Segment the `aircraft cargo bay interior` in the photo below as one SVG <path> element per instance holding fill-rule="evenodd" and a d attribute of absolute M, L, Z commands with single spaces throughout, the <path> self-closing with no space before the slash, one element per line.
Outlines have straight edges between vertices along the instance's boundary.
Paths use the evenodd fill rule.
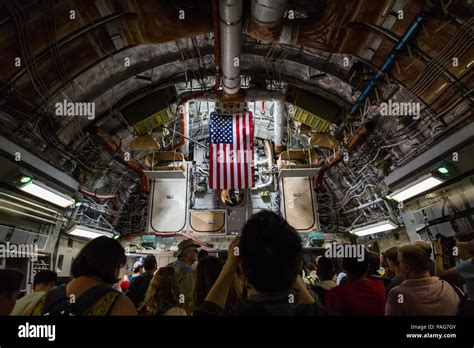
<path fill-rule="evenodd" d="M 474 73 L 474 3 L 469 0 L 81 0 L 5 0 L 0 8 L 0 316 L 105 316 L 180 317 L 225 316 L 461 316 L 474 314 Z M 17 336 L 26 337 L 35 330 L 23 326 Z"/>

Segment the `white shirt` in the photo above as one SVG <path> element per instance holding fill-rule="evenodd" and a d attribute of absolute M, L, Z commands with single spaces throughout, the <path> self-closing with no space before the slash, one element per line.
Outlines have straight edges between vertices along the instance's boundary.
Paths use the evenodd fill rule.
<path fill-rule="evenodd" d="M 25 309 L 33 303 L 35 303 L 39 301 L 45 293 L 44 291 L 39 291 L 37 292 L 33 292 L 23 297 L 17 301 L 13 310 L 10 315 L 17 316 L 19 316 L 24 315 Z"/>

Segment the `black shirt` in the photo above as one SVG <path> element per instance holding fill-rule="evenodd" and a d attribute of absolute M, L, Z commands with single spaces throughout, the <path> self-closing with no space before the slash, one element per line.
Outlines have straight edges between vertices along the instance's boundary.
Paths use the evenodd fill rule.
<path fill-rule="evenodd" d="M 288 291 L 264 294 L 256 294 L 251 296 L 233 312 L 225 314 L 224 309 L 212 302 L 205 301 L 194 310 L 194 315 L 221 315 L 226 314 L 248 316 L 292 316 L 296 315 L 307 316 L 319 316 L 328 315 L 328 312 L 322 307 L 316 303 L 312 304 L 303 304 L 297 305 L 298 297 L 295 293 Z"/>
<path fill-rule="evenodd" d="M 137 309 L 144 300 L 147 291 L 150 283 L 153 277 L 153 272 L 144 272 L 144 273 L 132 279 L 127 291 L 126 295 L 131 299 L 134 304 Z"/>

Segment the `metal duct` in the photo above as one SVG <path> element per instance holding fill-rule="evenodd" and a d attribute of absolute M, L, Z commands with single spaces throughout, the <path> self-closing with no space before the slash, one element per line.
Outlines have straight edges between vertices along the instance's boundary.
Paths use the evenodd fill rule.
<path fill-rule="evenodd" d="M 288 0 L 251 0 L 251 12 L 252 16 L 249 23 L 248 31 L 259 37 L 260 40 L 265 41 L 273 41 L 280 36 L 280 33 L 282 29 L 283 17 L 288 4 Z"/>
<path fill-rule="evenodd" d="M 240 88 L 240 64 L 241 46 L 242 24 L 242 0 L 220 0 L 219 4 L 221 40 L 222 65 L 223 85 L 223 89 L 226 94 L 231 95 L 238 93 Z"/>
<path fill-rule="evenodd" d="M 282 149 L 283 149 L 282 142 L 285 131 L 286 122 L 287 116 L 286 118 L 286 113 L 284 101 L 280 100 L 274 100 L 274 108 L 273 112 L 274 120 L 274 149 L 276 154 L 281 153 Z"/>

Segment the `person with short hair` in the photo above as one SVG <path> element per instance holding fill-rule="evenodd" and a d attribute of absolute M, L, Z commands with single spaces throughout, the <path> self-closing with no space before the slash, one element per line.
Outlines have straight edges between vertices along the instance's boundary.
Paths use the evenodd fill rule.
<path fill-rule="evenodd" d="M 333 288 L 326 295 L 325 303 L 326 307 L 344 315 L 383 315 L 385 302 L 385 288 L 383 282 L 379 280 L 375 280 L 367 278 L 369 263 L 366 250 L 361 258 L 352 257 L 343 259 L 343 267 L 347 274 L 346 280 L 343 284 Z"/>
<path fill-rule="evenodd" d="M 308 263 L 305 268 L 306 270 L 306 276 L 304 280 L 306 284 L 310 287 L 314 287 L 318 281 L 317 270 L 317 269 L 316 265 L 312 263 Z"/>
<path fill-rule="evenodd" d="M 337 284 L 334 279 L 335 273 L 334 266 L 332 262 L 329 258 L 323 256 L 323 257 L 318 258 L 317 263 L 317 274 L 320 281 L 315 285 L 312 289 L 317 295 L 320 301 L 323 305 L 325 302 L 326 293 L 338 285 Z"/>
<path fill-rule="evenodd" d="M 0 316 L 6 316 L 10 314 L 14 308 L 18 297 L 20 293 L 22 284 L 23 283 L 24 275 L 20 270 L 12 269 L 0 269 Z"/>
<path fill-rule="evenodd" d="M 193 308 L 193 301 L 194 275 L 193 264 L 197 261 L 198 249 L 201 246 L 197 244 L 191 239 L 186 239 L 178 244 L 178 249 L 173 256 L 178 259 L 166 266 L 173 267 L 177 273 L 177 279 L 180 290 L 180 294 L 184 296 L 184 307 L 187 313 L 191 315 Z"/>
<path fill-rule="evenodd" d="M 382 276 L 379 272 L 380 266 L 380 256 L 378 253 L 371 251 L 367 251 L 368 263 L 369 263 L 368 270 L 368 278 L 371 279 L 378 280 L 382 280 Z"/>
<path fill-rule="evenodd" d="M 161 267 L 154 275 L 151 281 L 145 296 L 145 299 L 139 310 L 141 315 L 166 316 L 186 316 L 187 314 L 185 310 L 179 306 L 179 289 L 177 281 L 175 269 L 171 267 Z"/>
<path fill-rule="evenodd" d="M 412 243 L 412 245 L 417 246 L 423 249 L 429 258 L 430 266 L 430 275 L 433 276 L 435 275 L 435 263 L 431 258 L 433 253 L 433 249 L 431 245 L 432 244 L 428 242 L 423 240 L 417 240 Z"/>
<path fill-rule="evenodd" d="M 30 306 L 35 306 L 41 298 L 55 287 L 57 282 L 58 277 L 56 272 L 48 270 L 41 270 L 43 271 L 38 271 L 34 277 L 33 286 L 33 292 L 25 296 L 17 301 L 15 307 L 10 315 L 25 315 L 26 313 L 31 311 Z"/>
<path fill-rule="evenodd" d="M 465 283 L 469 300 L 474 302 L 474 232 L 457 232 L 454 237 L 456 244 L 458 255 L 461 260 L 459 264 L 454 267 L 447 270 L 444 269 L 443 256 L 443 249 L 441 245 L 441 241 L 437 240 L 435 243 L 436 274 L 442 279 L 447 281 L 455 285 Z"/>
<path fill-rule="evenodd" d="M 401 272 L 399 263 L 398 259 L 398 255 L 399 247 L 393 247 L 386 250 L 385 254 L 388 266 L 391 272 L 394 276 L 390 280 L 390 281 L 386 286 L 386 291 L 387 295 L 390 290 L 399 285 L 405 280 L 405 276 Z"/>
<path fill-rule="evenodd" d="M 157 261 L 155 256 L 150 254 L 145 257 L 143 264 L 144 272 L 136 277 L 132 279 L 128 287 L 126 294 L 132 301 L 136 308 L 140 308 L 143 302 L 150 283 L 157 268 Z"/>
<path fill-rule="evenodd" d="M 404 246 L 399 249 L 398 254 L 398 259 L 401 271 L 407 279 L 389 292 L 385 310 L 385 315 L 428 315 L 432 316 L 441 315 L 457 315 L 460 301 L 459 297 L 453 287 L 445 281 L 438 278 L 430 276 L 429 270 L 430 266 L 429 262 L 429 258 L 424 250 L 417 246 Z"/>
<path fill-rule="evenodd" d="M 228 250 L 228 257 L 220 274 L 203 303 L 194 311 L 195 315 L 223 314 L 227 299 L 229 290 L 234 280 L 236 270 L 239 266 L 244 278 L 254 290 L 250 296 L 234 310 L 229 314 L 244 315 L 320 315 L 328 314 L 320 307 L 307 289 L 302 278 L 299 274 L 303 264 L 302 251 L 303 253 L 302 241 L 296 230 L 287 223 L 281 216 L 269 211 L 261 211 L 250 218 L 244 226 L 241 237 L 236 237 L 231 243 Z"/>

